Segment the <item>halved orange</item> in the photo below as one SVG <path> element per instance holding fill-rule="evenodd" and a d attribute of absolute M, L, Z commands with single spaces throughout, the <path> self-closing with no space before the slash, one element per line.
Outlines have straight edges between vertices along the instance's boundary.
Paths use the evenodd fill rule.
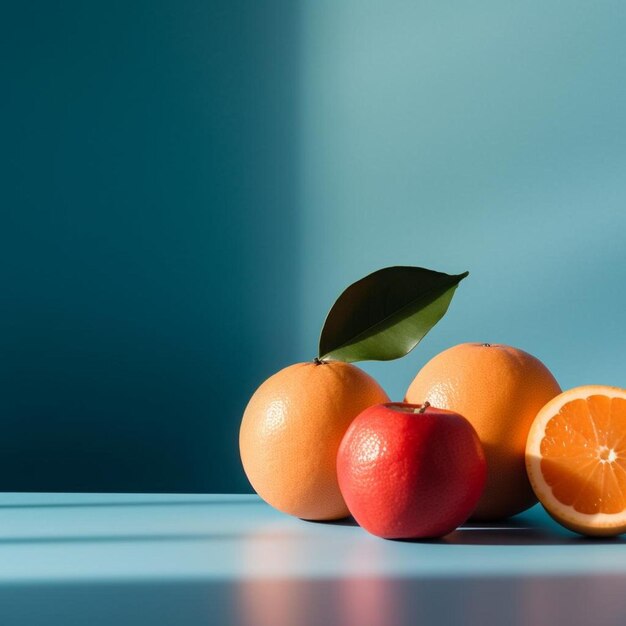
<path fill-rule="evenodd" d="M 562 393 L 549 402 L 540 410 L 531 427 L 526 445 L 526 467 L 533 490 L 550 515 L 567 528 L 586 535 L 616 535 L 626 531 L 626 389 L 606 386 L 582 386 Z"/>

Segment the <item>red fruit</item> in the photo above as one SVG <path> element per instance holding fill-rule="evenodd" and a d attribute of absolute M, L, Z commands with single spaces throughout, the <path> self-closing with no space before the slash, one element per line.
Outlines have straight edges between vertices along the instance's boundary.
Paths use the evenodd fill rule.
<path fill-rule="evenodd" d="M 433 538 L 450 533 L 469 518 L 481 495 L 486 481 L 486 462 L 480 441 L 472 425 L 459 414 L 425 405 L 390 403 L 372 406 L 358 415 L 348 428 L 339 447 L 337 466 L 339 485 L 349 510 L 358 523 L 370 533 L 385 538 Z"/>

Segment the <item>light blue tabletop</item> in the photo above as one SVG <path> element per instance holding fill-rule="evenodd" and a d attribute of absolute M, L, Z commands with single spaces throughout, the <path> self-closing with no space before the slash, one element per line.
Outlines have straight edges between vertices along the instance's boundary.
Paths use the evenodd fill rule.
<path fill-rule="evenodd" d="M 251 495 L 61 494 L 5 494 L 0 497 L 0 624 L 17 624 L 250 624 L 255 626 L 359 624 L 392 626 L 396 624 L 568 624 L 626 624 L 626 547 L 623 540 L 585 540 L 559 527 L 538 506 L 507 524 L 468 525 L 440 541 L 420 542 L 387 541 L 373 537 L 352 523 L 310 523 L 282 515 Z"/>

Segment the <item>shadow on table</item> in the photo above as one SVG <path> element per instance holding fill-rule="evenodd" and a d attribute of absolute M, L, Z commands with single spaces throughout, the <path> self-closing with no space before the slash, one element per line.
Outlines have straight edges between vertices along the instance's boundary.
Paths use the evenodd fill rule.
<path fill-rule="evenodd" d="M 242 536 L 236 533 L 177 533 L 147 534 L 76 535 L 59 535 L 4 537 L 0 537 L 0 546 L 17 545 L 62 544 L 141 543 L 164 542 L 184 542 L 240 540 Z"/>
<path fill-rule="evenodd" d="M 598 545 L 599 543 L 620 544 L 626 543 L 626 539 L 622 537 L 600 538 L 586 538 L 563 530 L 512 522 L 497 524 L 490 524 L 472 523 L 466 524 L 443 538 L 431 541 L 437 543 L 464 545 L 492 545 L 496 546 L 533 545 L 567 545 L 580 546 L 585 544 L 592 545 Z"/>
<path fill-rule="evenodd" d="M 207 500 L 197 499 L 134 501 L 72 502 L 46 503 L 18 503 L 2 504 L 0 501 L 0 511 L 16 509 L 42 509 L 85 508 L 130 507 L 159 507 L 182 506 L 206 506 L 243 505 L 258 504 L 258 500 L 250 498 L 248 499 L 235 500 L 227 499 L 217 499 Z"/>
<path fill-rule="evenodd" d="M 358 524 L 353 517 L 350 516 L 348 517 L 336 520 L 302 520 L 302 521 L 313 524 L 325 525 L 342 526 L 358 526 Z"/>
<path fill-rule="evenodd" d="M 528 519 L 518 520 L 514 518 L 501 523 L 492 523 L 470 522 L 463 525 L 451 533 L 441 538 L 429 539 L 395 539 L 391 541 L 410 543 L 447 544 L 456 545 L 528 546 L 537 545 L 570 545 L 574 546 L 606 544 L 617 545 L 626 543 L 626 536 L 612 537 L 582 537 L 561 527 L 555 522 L 544 515 L 535 514 Z M 312 521 L 308 523 L 342 526 L 359 526 L 352 516 L 341 520 L 323 521 Z"/>

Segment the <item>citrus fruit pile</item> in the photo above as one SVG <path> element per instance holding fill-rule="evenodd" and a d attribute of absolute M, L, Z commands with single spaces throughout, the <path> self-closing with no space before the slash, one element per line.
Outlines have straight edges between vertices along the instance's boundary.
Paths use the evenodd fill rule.
<path fill-rule="evenodd" d="M 451 275 L 415 267 L 390 267 L 369 275 L 347 288 L 331 308 L 321 333 L 319 354 L 313 361 L 292 365 L 271 376 L 254 393 L 245 410 L 240 431 L 240 453 L 245 473 L 258 494 L 277 510 L 307 520 L 335 520 L 351 515 L 368 532 L 384 538 L 427 538 L 444 536 L 468 520 L 503 520 L 529 508 L 539 500 L 553 518 L 571 530 L 587 535 L 615 535 L 626 531 L 626 389 L 591 385 L 562 392 L 555 378 L 541 361 L 524 351 L 503 344 L 464 343 L 445 350 L 423 366 L 409 386 L 403 402 L 391 402 L 381 385 L 352 362 L 401 358 L 413 349 L 446 312 L 458 285 L 468 274 Z"/>

